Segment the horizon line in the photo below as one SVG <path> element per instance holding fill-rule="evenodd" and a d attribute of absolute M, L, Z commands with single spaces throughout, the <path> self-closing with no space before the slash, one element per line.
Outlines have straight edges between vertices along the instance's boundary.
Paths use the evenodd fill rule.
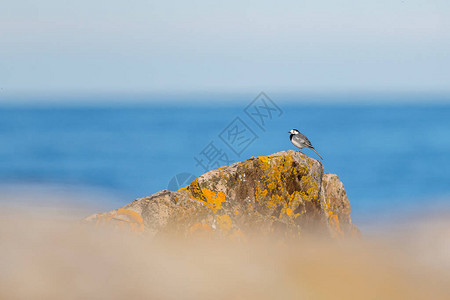
<path fill-rule="evenodd" d="M 450 104 L 450 91 L 368 91 L 288 91 L 284 92 L 276 91 L 238 92 L 212 92 L 208 91 L 164 92 L 88 92 L 40 93 L 19 93 L 3 95 L 0 91 L 0 106 L 19 106 L 28 105 L 45 106 L 49 105 L 64 106 L 91 106 L 107 104 L 130 106 L 128 105 L 175 104 L 193 105 L 198 104 L 215 104 L 210 101 L 216 99 L 215 103 L 226 104 L 236 104 L 243 100 L 250 101 L 256 98 L 260 93 L 264 93 L 277 102 L 291 104 L 295 102 L 301 104 L 425 104 Z"/>

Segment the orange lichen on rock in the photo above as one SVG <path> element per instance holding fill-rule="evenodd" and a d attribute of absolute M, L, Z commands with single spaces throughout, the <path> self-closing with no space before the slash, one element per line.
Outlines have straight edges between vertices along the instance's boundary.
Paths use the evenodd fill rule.
<path fill-rule="evenodd" d="M 216 193 L 213 191 L 206 188 L 201 188 L 198 182 L 198 177 L 189 185 L 189 189 L 192 199 L 199 200 L 206 203 L 207 207 L 215 213 L 220 209 L 222 204 L 225 200 L 225 193 L 220 191 Z"/>
<path fill-rule="evenodd" d="M 187 190 L 188 186 L 186 186 L 184 187 L 177 190 L 179 191 L 183 191 Z"/>
<path fill-rule="evenodd" d="M 136 212 L 132 210 L 121 208 L 117 210 L 117 215 L 125 215 L 127 216 L 135 222 L 139 224 L 143 224 L 143 220 L 141 216 Z"/>
<path fill-rule="evenodd" d="M 265 164 L 268 164 L 269 162 L 269 160 L 267 156 L 259 156 L 258 159 Z"/>
<path fill-rule="evenodd" d="M 215 214 L 217 210 L 221 209 L 222 202 L 226 201 L 225 200 L 225 194 L 222 192 L 215 193 L 215 192 L 205 188 L 201 190 L 207 202 L 207 207 L 210 208 Z"/>
<path fill-rule="evenodd" d="M 338 215 L 334 214 L 331 210 L 329 211 L 328 212 L 328 218 L 330 226 L 333 232 L 333 235 L 336 237 L 343 237 L 344 234 L 343 233 L 340 228 L 340 225 Z"/>
<path fill-rule="evenodd" d="M 200 187 L 198 182 L 198 178 L 197 178 L 193 181 L 192 181 L 188 188 L 190 192 L 191 196 L 192 199 L 199 200 L 205 202 L 206 202 L 206 200 L 203 195 L 202 193 L 202 189 Z"/>
<path fill-rule="evenodd" d="M 288 193 L 286 182 L 287 176 L 296 175 L 300 172 L 306 173 L 307 170 L 298 166 L 293 168 L 293 158 L 291 154 L 287 154 L 281 158 L 273 155 L 258 157 L 261 169 L 266 173 L 261 177 L 262 187 L 257 186 L 255 189 L 255 195 L 258 202 L 263 203 L 267 207 L 273 209 L 281 205 L 284 207 L 292 209 L 293 204 L 298 205 L 302 198 L 309 201 L 312 197 L 306 194 L 303 198 L 301 193 L 295 191 Z M 310 176 L 302 176 L 303 184 L 311 186 L 309 193 L 316 197 L 318 196 L 317 184 L 315 184 L 314 179 Z"/>
<path fill-rule="evenodd" d="M 307 200 L 311 200 L 318 197 L 319 191 L 317 184 L 314 179 L 310 176 L 303 176 L 301 180 L 301 181 L 304 185 L 308 186 L 308 189 L 306 190 L 306 194 L 310 199 Z"/>
<path fill-rule="evenodd" d="M 118 216 L 122 215 L 126 216 L 131 220 L 128 220 L 129 224 L 131 230 L 135 232 L 140 232 L 144 231 L 145 228 L 142 217 L 136 212 L 132 210 L 121 208 L 117 210 L 117 214 Z M 125 221 L 127 220 L 122 220 Z"/>
<path fill-rule="evenodd" d="M 276 208 L 278 205 L 282 204 L 284 199 L 282 195 L 272 195 L 267 202 L 267 206 L 272 208 Z"/>

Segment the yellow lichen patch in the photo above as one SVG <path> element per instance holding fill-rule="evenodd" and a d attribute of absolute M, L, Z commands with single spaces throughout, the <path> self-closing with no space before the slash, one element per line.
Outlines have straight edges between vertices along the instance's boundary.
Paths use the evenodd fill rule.
<path fill-rule="evenodd" d="M 222 202 L 226 201 L 225 200 L 225 194 L 222 192 L 215 193 L 215 192 L 205 188 L 201 189 L 201 191 L 206 199 L 208 209 L 209 207 L 216 214 L 217 210 L 221 209 Z"/>
<path fill-rule="evenodd" d="M 117 214 L 118 216 L 123 215 L 127 216 L 130 220 L 128 221 L 130 226 L 131 230 L 136 232 L 140 232 L 144 231 L 145 227 L 144 226 L 142 217 L 136 212 L 128 209 L 126 209 L 121 208 L 117 210 Z M 127 220 L 122 220 L 125 221 Z"/>
<path fill-rule="evenodd" d="M 190 193 L 191 191 L 191 198 L 205 202 L 208 208 L 212 210 L 215 213 L 220 209 L 222 204 L 225 200 L 225 193 L 221 191 L 217 192 L 217 193 L 206 188 L 200 188 L 198 181 L 198 179 L 196 179 L 190 184 L 189 189 Z"/>
<path fill-rule="evenodd" d="M 278 185 L 277 182 L 271 182 L 267 185 L 268 189 L 272 190 L 276 189 Z"/>
<path fill-rule="evenodd" d="M 220 229 L 226 234 L 228 234 L 231 229 L 232 225 L 231 219 L 228 215 L 224 214 L 225 215 L 217 215 L 217 221 Z"/>
<path fill-rule="evenodd" d="M 316 199 L 318 196 L 319 190 L 318 192 L 317 186 L 314 182 L 314 186 L 309 188 L 306 193 L 312 198 L 310 199 Z"/>
<path fill-rule="evenodd" d="M 296 191 L 295 191 L 291 194 L 288 193 L 288 205 L 291 207 L 295 207 L 299 205 L 301 201 L 301 197 L 299 193 Z"/>
<path fill-rule="evenodd" d="M 235 215 L 239 215 L 239 211 L 238 210 L 234 210 Z"/>
<path fill-rule="evenodd" d="M 330 211 L 328 213 L 328 217 L 330 226 L 333 230 L 333 235 L 336 237 L 341 237 L 344 235 L 340 228 L 340 225 L 338 215 L 332 213 L 334 212 Z"/>
<path fill-rule="evenodd" d="M 183 191 L 187 190 L 188 186 L 178 189 L 178 191 Z"/>
<path fill-rule="evenodd" d="M 263 199 L 267 196 L 268 192 L 267 189 L 265 189 L 261 190 L 259 186 L 256 186 L 255 189 L 255 200 L 258 201 L 262 200 Z"/>
<path fill-rule="evenodd" d="M 255 198 L 258 203 L 272 210 L 281 206 L 280 218 L 284 215 L 298 217 L 298 213 L 294 215 L 293 210 L 296 207 L 303 201 L 313 201 L 317 199 L 319 195 L 319 190 L 318 185 L 314 177 L 310 175 L 310 168 L 306 165 L 294 164 L 294 155 L 290 154 L 282 157 L 276 156 L 262 156 L 258 157 L 259 165 L 263 173 L 260 180 L 260 184 L 255 187 Z M 301 177 L 301 190 L 289 191 L 286 182 L 292 177 Z M 290 185 L 289 189 L 293 189 Z"/>
<path fill-rule="evenodd" d="M 189 227 L 189 234 L 192 236 L 197 237 L 208 238 L 212 236 L 213 234 L 213 229 L 207 224 L 199 223 L 197 223 Z"/>
<path fill-rule="evenodd" d="M 301 180 L 302 184 L 309 186 L 309 187 L 306 192 L 310 197 L 309 201 L 317 197 L 319 192 L 317 185 L 312 176 L 303 176 Z"/>
<path fill-rule="evenodd" d="M 286 175 L 297 170 L 292 169 L 292 157 L 288 156 L 283 159 L 277 159 L 271 156 L 260 156 L 258 158 L 261 163 L 261 168 L 266 174 L 262 179 L 264 182 L 262 186 L 264 189 L 260 187 L 255 187 L 255 192 L 256 200 L 261 203 L 270 208 L 275 208 L 281 205 L 289 207 L 292 200 L 298 196 L 298 194 L 292 195 L 286 191 Z M 267 199 L 267 195 L 271 195 L 269 199 Z"/>
<path fill-rule="evenodd" d="M 268 164 L 269 162 L 269 158 L 266 156 L 259 156 L 258 159 L 265 164 Z"/>
<path fill-rule="evenodd" d="M 205 202 L 206 202 L 206 200 L 203 195 L 202 193 L 202 189 L 200 187 L 198 182 L 198 178 L 197 178 L 193 181 L 192 181 L 188 188 L 191 194 L 191 198 Z"/>
<path fill-rule="evenodd" d="M 278 205 L 283 203 L 283 196 L 281 195 L 272 195 L 267 202 L 267 206 L 273 208 L 279 207 L 278 206 Z"/>
<path fill-rule="evenodd" d="M 117 215 L 126 215 L 133 220 L 138 223 L 141 224 L 143 223 L 143 219 L 142 218 L 138 213 L 132 210 L 120 208 L 120 209 L 117 210 Z"/>

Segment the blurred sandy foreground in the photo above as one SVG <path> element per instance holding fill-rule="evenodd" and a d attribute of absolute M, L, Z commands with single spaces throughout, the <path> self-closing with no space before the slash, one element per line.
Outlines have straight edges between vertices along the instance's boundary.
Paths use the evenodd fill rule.
<path fill-rule="evenodd" d="M 422 220 L 414 219 L 408 224 L 384 229 L 376 235 L 363 234 L 363 239 L 355 241 L 328 241 L 317 238 L 306 238 L 301 242 L 287 244 L 255 236 L 244 242 L 197 239 L 182 240 L 170 238 L 152 240 L 144 235 L 96 228 L 80 225 L 79 220 L 86 212 L 69 208 L 53 211 L 49 214 L 38 211 L 9 208 L 1 209 L 0 230 L 0 299 L 450 299 L 450 218 L 431 216 Z"/>

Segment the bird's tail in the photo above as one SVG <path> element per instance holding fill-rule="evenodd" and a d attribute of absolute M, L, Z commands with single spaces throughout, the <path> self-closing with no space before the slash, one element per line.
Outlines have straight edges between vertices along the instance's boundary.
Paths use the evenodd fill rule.
<path fill-rule="evenodd" d="M 322 161 L 323 159 L 317 151 L 313 148 L 311 148 L 320 158 Z"/>

